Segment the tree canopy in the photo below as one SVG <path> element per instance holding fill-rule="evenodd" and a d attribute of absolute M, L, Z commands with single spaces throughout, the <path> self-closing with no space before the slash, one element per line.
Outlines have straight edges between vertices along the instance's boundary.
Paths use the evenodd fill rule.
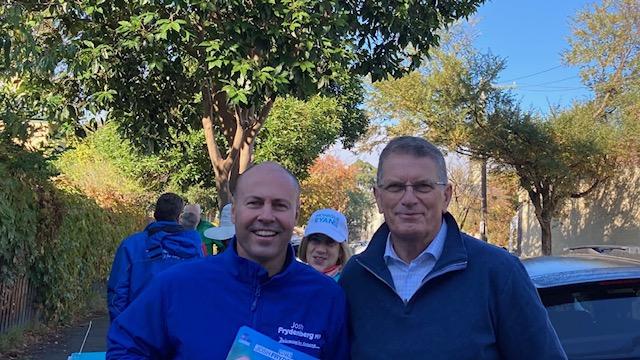
<path fill-rule="evenodd" d="M 302 182 L 301 206 L 300 223 L 304 225 L 313 212 L 322 208 L 333 208 L 343 213 L 347 219 L 350 240 L 359 240 L 364 238 L 372 216 L 374 201 L 371 187 L 375 180 L 375 168 L 370 164 L 360 161 L 350 165 L 346 164 L 336 157 L 329 155 L 318 157 L 311 167 L 309 177 Z"/>
<path fill-rule="evenodd" d="M 108 118 L 121 122 L 121 129 L 127 137 L 152 150 L 163 147 L 167 139 L 191 126 L 204 129 L 208 153 L 212 163 L 222 202 L 226 201 L 228 183 L 250 163 L 256 137 L 263 125 L 277 97 L 289 95 L 304 98 L 317 93 L 338 93 L 350 90 L 340 78 L 369 74 L 374 81 L 417 68 L 432 46 L 439 42 L 436 30 L 474 12 L 482 0 L 451 0 L 435 2 L 395 1 L 347 1 L 291 0 L 227 1 L 181 0 L 159 2 L 144 0 L 58 0 L 45 3 L 15 0 L 9 4 L 22 24 L 44 29 L 32 42 L 44 45 L 38 54 L 54 66 L 44 68 L 52 87 L 63 88 L 61 107 L 70 111 L 70 118 L 82 123 L 90 122 L 102 111 L 108 111 Z M 32 43 L 27 39 L 10 45 L 8 52 L 12 58 L 14 49 Z"/>
<path fill-rule="evenodd" d="M 606 0 L 601 3 L 588 6 L 579 12 L 573 20 L 572 27 L 572 34 L 569 38 L 570 47 L 564 54 L 564 59 L 568 64 L 579 66 L 583 83 L 592 89 L 594 95 L 592 116 L 603 122 L 617 123 L 626 135 L 618 143 L 617 147 L 627 160 L 637 161 L 639 157 L 640 139 L 640 23 L 640 3 L 633 0 Z"/>
<path fill-rule="evenodd" d="M 478 53 L 467 44 L 461 43 L 462 48 L 434 52 L 433 61 L 421 72 L 415 72 L 404 78 L 378 83 L 371 104 L 383 118 L 398 119 L 394 124 L 385 127 L 383 135 L 419 134 L 452 151 L 478 158 L 491 159 L 496 166 L 515 171 L 535 208 L 535 213 L 542 230 L 542 254 L 551 254 L 551 220 L 561 210 L 565 200 L 586 195 L 605 179 L 612 164 L 612 150 L 619 131 L 615 124 L 600 121 L 592 116 L 593 104 L 579 104 L 567 111 L 543 117 L 522 111 L 511 92 L 493 85 L 506 64 L 505 60 L 495 55 Z"/>

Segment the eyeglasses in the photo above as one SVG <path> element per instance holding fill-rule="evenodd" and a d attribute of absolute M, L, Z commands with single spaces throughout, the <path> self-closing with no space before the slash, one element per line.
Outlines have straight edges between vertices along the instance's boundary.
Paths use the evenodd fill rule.
<path fill-rule="evenodd" d="M 447 184 L 446 182 L 426 182 L 421 182 L 412 184 L 392 183 L 385 185 L 378 185 L 378 188 L 390 194 L 397 195 L 401 195 L 405 193 L 407 188 L 410 187 L 412 188 L 414 193 L 419 194 L 427 194 L 434 190 L 437 184 L 443 186 Z"/>

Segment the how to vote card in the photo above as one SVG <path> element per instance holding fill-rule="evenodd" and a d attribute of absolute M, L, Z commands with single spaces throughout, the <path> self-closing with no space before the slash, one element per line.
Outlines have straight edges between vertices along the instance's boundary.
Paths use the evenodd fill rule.
<path fill-rule="evenodd" d="M 237 335 L 226 359 L 227 360 L 319 360 L 311 356 L 282 344 L 277 341 L 246 326 L 242 326 L 238 331 Z"/>

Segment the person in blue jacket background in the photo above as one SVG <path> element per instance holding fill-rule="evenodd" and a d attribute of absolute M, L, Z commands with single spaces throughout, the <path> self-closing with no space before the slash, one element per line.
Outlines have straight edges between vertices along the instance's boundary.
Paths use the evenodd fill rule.
<path fill-rule="evenodd" d="M 379 211 L 384 214 L 385 222 L 375 234 L 364 252 L 351 258 L 344 269 L 339 282 L 345 290 L 349 305 L 351 358 L 356 360 L 397 359 L 543 359 L 548 360 L 567 359 L 533 284 L 519 260 L 504 250 L 461 233 L 453 216 L 446 211 L 452 196 L 452 185 L 448 183 L 445 160 L 439 149 L 422 138 L 405 136 L 392 139 L 380 155 L 374 193 Z"/>
<path fill-rule="evenodd" d="M 155 221 L 151 223 L 142 231 L 134 234 L 123 240 L 116 252 L 108 282 L 107 296 L 109 315 L 112 322 L 142 291 L 156 274 L 181 261 L 198 258 L 203 256 L 199 234 L 194 230 L 188 230 L 177 223 L 184 205 L 183 198 L 170 192 L 160 195 L 155 205 L 154 214 Z"/>
<path fill-rule="evenodd" d="M 346 298 L 336 282 L 303 263 L 296 261 L 289 241 L 298 218 L 300 187 L 295 177 L 277 163 L 267 162 L 249 168 L 238 179 L 232 202 L 232 218 L 236 228 L 236 235 L 222 254 L 175 266 L 156 277 L 151 284 L 114 322 L 109 330 L 107 359 L 226 359 L 240 326 L 247 326 L 287 346 L 320 359 L 340 360 L 349 358 L 346 318 Z"/>

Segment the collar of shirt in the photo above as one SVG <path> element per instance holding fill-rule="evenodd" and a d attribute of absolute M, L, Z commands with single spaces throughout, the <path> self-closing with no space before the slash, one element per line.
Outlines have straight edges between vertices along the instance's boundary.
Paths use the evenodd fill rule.
<path fill-rule="evenodd" d="M 387 239 L 384 259 L 393 280 L 393 286 L 396 292 L 406 304 L 421 286 L 427 275 L 431 272 L 442 253 L 446 236 L 447 230 L 444 220 L 441 225 L 440 230 L 425 250 L 408 264 L 399 258 L 392 245 L 390 234 Z"/>
<path fill-rule="evenodd" d="M 391 233 L 388 234 L 384 256 L 385 263 L 388 265 L 390 261 L 398 261 L 406 265 L 416 264 L 422 262 L 430 257 L 437 261 L 440 257 L 442 253 L 447 232 L 447 226 L 445 221 L 443 219 L 439 231 L 435 237 L 427 247 L 427 248 L 408 264 L 398 256 L 393 247 L 391 239 Z"/>

